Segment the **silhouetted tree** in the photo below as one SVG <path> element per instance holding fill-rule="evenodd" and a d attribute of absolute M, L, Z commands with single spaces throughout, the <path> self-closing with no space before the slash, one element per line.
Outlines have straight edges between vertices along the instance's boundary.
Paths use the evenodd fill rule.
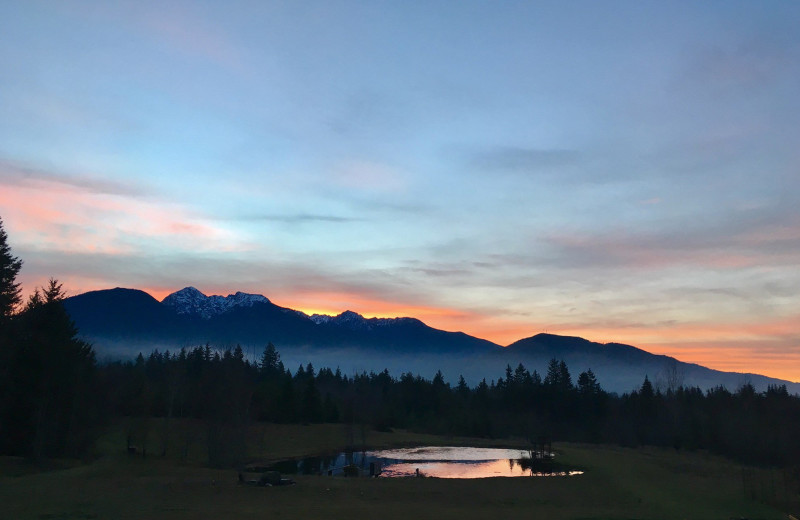
<path fill-rule="evenodd" d="M 649 379 L 647 375 L 645 375 L 645 378 L 641 387 L 639 391 L 639 395 L 640 395 L 642 399 L 649 400 L 653 399 L 655 394 L 653 386 Z"/>
<path fill-rule="evenodd" d="M 12 255 L 7 235 L 3 227 L 2 219 L 0 219 L 0 453 L 9 451 L 9 444 L 14 419 L 11 415 L 13 390 L 12 385 L 13 366 L 16 342 L 11 325 L 11 318 L 20 302 L 21 296 L 20 284 L 15 281 L 23 263 L 20 259 Z"/>
<path fill-rule="evenodd" d="M 38 459 L 68 454 L 78 455 L 86 452 L 92 441 L 93 426 L 99 422 L 94 353 L 90 345 L 77 337 L 77 329 L 64 308 L 62 285 L 52 278 L 44 289 L 34 292 L 20 318 L 20 338 L 15 361 L 15 398 L 19 404 L 16 424 L 23 430 L 21 451 Z"/>
<path fill-rule="evenodd" d="M 284 368 L 280 358 L 280 356 L 272 342 L 269 342 L 262 355 L 259 367 L 262 377 L 266 377 L 273 376 L 279 373 L 283 374 Z"/>
<path fill-rule="evenodd" d="M 597 394 L 600 390 L 600 386 L 593 372 L 589 368 L 588 370 L 580 374 L 578 380 L 578 393 L 584 396 Z"/>
<path fill-rule="evenodd" d="M 465 398 L 469 396 L 470 390 L 462 374 L 461 376 L 460 374 L 456 389 L 461 398 Z"/>
<path fill-rule="evenodd" d="M 22 265 L 22 261 L 11 254 L 7 233 L 4 229 L 2 220 L 0 217 L 0 332 L 7 321 L 12 316 L 21 300 L 21 289 L 20 285 L 16 280 Z"/>

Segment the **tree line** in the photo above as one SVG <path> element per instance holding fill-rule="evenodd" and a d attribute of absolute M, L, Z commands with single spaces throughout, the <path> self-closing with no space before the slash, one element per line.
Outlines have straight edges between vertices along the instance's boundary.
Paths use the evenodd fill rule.
<path fill-rule="evenodd" d="M 557 440 L 617 443 L 628 446 L 655 445 L 686 449 L 706 449 L 750 463 L 800 466 L 800 398 L 789 394 L 785 386 L 774 386 L 760 393 L 747 383 L 733 392 L 721 387 L 705 391 L 671 380 L 664 390 L 646 378 L 638 389 L 622 395 L 605 392 L 590 369 L 574 379 L 565 361 L 551 360 L 544 375 L 523 366 L 511 367 L 494 379 L 469 386 L 462 376 L 452 386 L 439 371 L 431 380 L 407 372 L 395 377 L 387 371 L 344 374 L 338 369 L 301 365 L 293 370 L 284 365 L 274 344 L 267 344 L 259 360 L 248 360 L 240 347 L 219 350 L 208 345 L 138 356 L 135 360 L 98 364 L 91 346 L 82 340 L 64 308 L 62 286 L 54 279 L 23 302 L 17 276 L 22 264 L 11 252 L 0 220 L 0 453 L 36 458 L 89 455 L 96 436 L 111 421 L 123 421 L 128 448 L 142 450 L 159 438 L 157 457 L 176 447 L 167 441 L 177 436 L 182 457 L 199 439 L 197 424 L 202 426 L 209 462 L 217 467 L 238 463 L 246 456 L 248 426 L 261 421 L 284 423 L 343 423 L 352 447 L 369 429 L 386 430 L 397 428 L 440 434 L 487 437 L 520 436 L 533 439 L 544 436 Z"/>
<path fill-rule="evenodd" d="M 622 395 L 605 392 L 590 369 L 581 373 L 574 382 L 566 362 L 552 359 L 543 376 L 520 365 L 507 368 L 497 380 L 483 381 L 471 388 L 462 377 L 452 386 L 439 371 L 431 380 L 406 372 L 395 378 L 387 370 L 346 375 L 337 369 L 300 365 L 293 371 L 285 367 L 275 346 L 269 343 L 258 362 L 246 360 L 240 347 L 219 351 L 205 345 L 172 353 L 155 351 L 132 361 L 110 363 L 100 368 L 110 386 L 107 395 L 116 417 L 182 417 L 205 421 L 223 445 L 236 445 L 247 425 L 260 421 L 291 423 L 343 423 L 352 427 L 354 441 L 362 429 L 387 430 L 397 428 L 437 434 L 486 437 L 520 436 L 532 439 L 544 436 L 557 440 L 616 443 L 627 446 L 655 445 L 684 449 L 705 449 L 749 463 L 779 465 L 800 465 L 800 398 L 789 394 L 785 386 L 774 386 L 760 393 L 749 383 L 732 392 L 720 386 L 706 391 L 681 385 L 661 391 L 646 376 L 640 388 Z M 216 448 L 210 446 L 209 459 L 213 460 Z"/>

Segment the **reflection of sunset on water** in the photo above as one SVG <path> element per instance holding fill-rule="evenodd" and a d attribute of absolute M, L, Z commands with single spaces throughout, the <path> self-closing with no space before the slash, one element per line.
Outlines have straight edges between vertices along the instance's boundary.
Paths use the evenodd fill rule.
<path fill-rule="evenodd" d="M 392 459 L 426 461 L 486 461 L 498 459 L 519 459 L 528 456 L 529 452 L 525 450 L 498 448 L 484 448 L 444 446 L 440 447 L 426 447 L 404 448 L 367 452 L 368 455 L 381 458 Z"/>
<path fill-rule="evenodd" d="M 557 476 L 572 476 L 582 474 L 582 471 L 568 471 L 538 472 L 531 469 L 530 453 L 526 450 L 494 448 L 446 447 L 418 447 L 368 452 L 367 456 L 387 461 L 382 467 L 380 477 L 408 477 L 421 476 L 441 478 L 457 478 L 464 479 L 494 477 Z"/>
<path fill-rule="evenodd" d="M 513 459 L 507 460 L 501 459 L 483 462 L 424 462 L 418 463 L 412 462 L 392 464 L 383 467 L 381 477 L 415 477 L 417 468 L 423 476 L 441 478 L 453 478 L 464 479 L 496 477 L 557 476 L 571 476 L 583 474 L 583 471 L 556 472 L 550 473 L 534 473 L 530 469 L 524 468 Z"/>

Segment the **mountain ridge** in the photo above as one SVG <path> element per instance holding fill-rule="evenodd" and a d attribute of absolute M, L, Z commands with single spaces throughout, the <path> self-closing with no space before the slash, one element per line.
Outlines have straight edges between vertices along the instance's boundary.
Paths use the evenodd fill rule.
<path fill-rule="evenodd" d="M 442 331 L 428 326 L 418 319 L 409 317 L 387 318 L 366 318 L 352 311 L 346 311 L 336 316 L 318 315 L 314 318 L 293 309 L 277 306 L 261 295 L 247 295 L 256 298 L 238 299 L 233 295 L 214 299 L 190 287 L 171 294 L 159 302 L 143 291 L 132 289 L 116 289 L 92 291 L 69 298 L 64 302 L 83 334 L 92 337 L 104 337 L 117 326 L 127 331 L 132 327 L 120 323 L 130 319 L 130 313 L 118 313 L 115 309 L 130 307 L 127 298 L 145 302 L 143 310 L 145 317 L 157 317 L 154 330 L 162 339 L 222 343 L 273 341 L 297 346 L 366 347 L 371 343 L 388 350 L 407 350 L 408 346 L 398 343 L 391 333 L 401 331 L 405 336 L 420 341 L 420 347 L 433 347 L 441 351 L 487 349 L 498 346 L 489 341 L 455 332 Z M 138 326 L 144 337 L 153 336 L 146 331 L 154 328 L 149 322 Z M 224 305 L 214 304 L 222 300 Z"/>
<path fill-rule="evenodd" d="M 354 370 L 381 370 L 391 365 L 396 372 L 427 372 L 434 366 L 452 372 L 454 379 L 459 371 L 474 382 L 501 374 L 506 364 L 516 366 L 518 362 L 542 371 L 551 358 L 564 359 L 575 373 L 591 368 L 608 389 L 628 392 L 648 375 L 652 380 L 677 366 L 682 379 L 688 384 L 709 388 L 721 384 L 732 389 L 750 381 L 760 390 L 771 384 L 786 384 L 792 393 L 800 393 L 800 384 L 760 375 L 719 371 L 619 343 L 598 343 L 579 337 L 540 333 L 504 346 L 463 333 L 438 330 L 413 317 L 367 318 L 349 309 L 335 316 L 315 314 L 310 316 L 300 311 L 276 305 L 264 296 L 239 292 L 226 296 L 207 296 L 192 286 L 170 294 L 159 302 L 143 290 L 118 288 L 93 291 L 67 298 L 65 305 L 83 336 L 108 353 L 115 352 L 119 358 L 132 354 L 134 348 L 174 348 L 209 343 L 223 347 L 239 343 L 261 349 L 269 341 L 274 342 L 287 359 L 313 361 L 316 366 L 349 363 Z"/>

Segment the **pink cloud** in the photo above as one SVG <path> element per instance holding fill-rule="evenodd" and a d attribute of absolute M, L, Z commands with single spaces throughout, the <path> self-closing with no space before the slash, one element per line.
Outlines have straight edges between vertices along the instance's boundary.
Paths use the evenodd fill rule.
<path fill-rule="evenodd" d="M 235 250 L 237 240 L 232 232 L 208 222 L 184 209 L 159 202 L 116 194 L 102 193 L 83 186 L 51 180 L 40 179 L 32 183 L 1 183 L 0 204 L 3 208 L 3 218 L 14 242 L 36 250 L 70 252 L 90 252 L 110 254 L 121 254 L 154 247 L 167 246 L 172 250 Z"/>

